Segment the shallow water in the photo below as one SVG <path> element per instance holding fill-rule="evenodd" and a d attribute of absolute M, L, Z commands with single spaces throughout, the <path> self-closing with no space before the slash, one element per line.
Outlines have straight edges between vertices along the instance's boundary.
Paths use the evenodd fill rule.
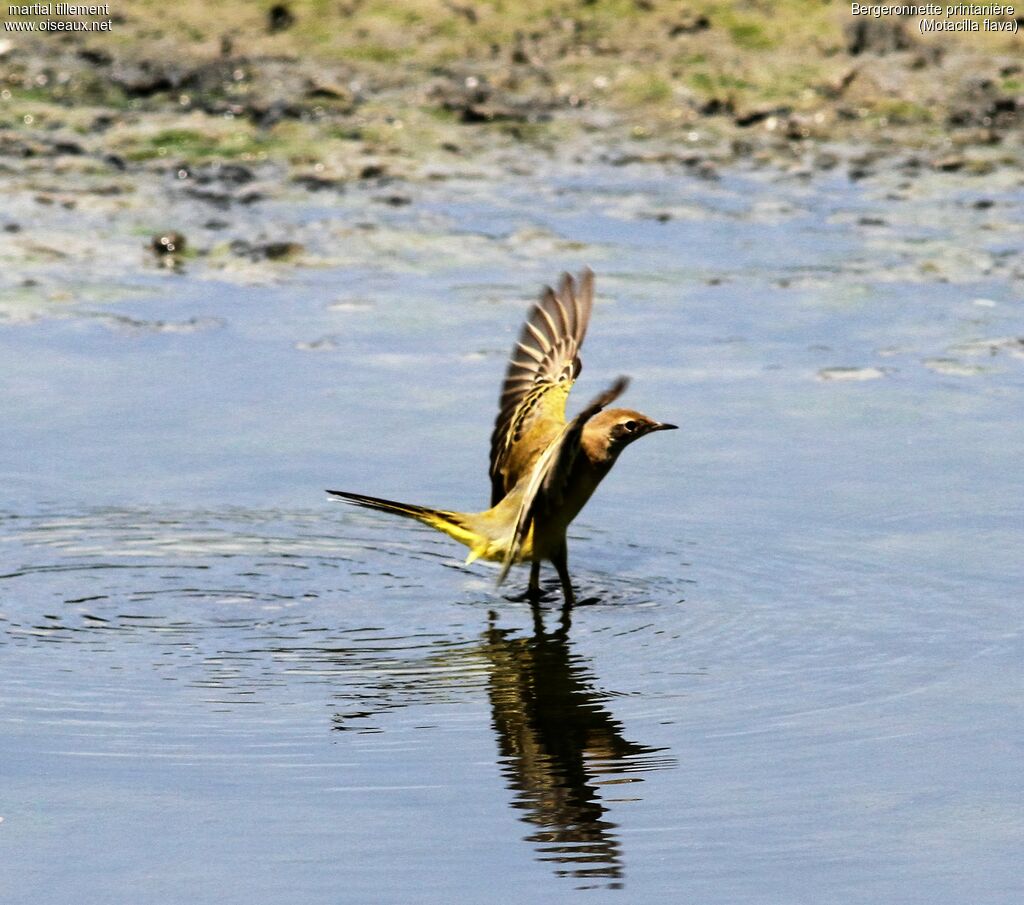
<path fill-rule="evenodd" d="M 226 215 L 232 226 L 305 245 L 299 265 L 200 256 L 178 273 L 154 268 L 139 249 L 143 211 L 103 228 L 103 209 L 46 227 L 104 239 L 117 251 L 88 265 L 27 259 L 7 275 L 0 330 L 4 410 L 0 523 L 0 760 L 4 765 L 0 882 L 14 901 L 132 902 L 670 900 L 710 902 L 1019 902 L 1021 894 L 1021 583 L 1024 381 L 1021 187 L 921 179 L 913 184 L 780 180 L 749 173 L 705 183 L 668 168 L 576 166 L 561 160 L 512 179 L 451 177 L 408 188 L 411 205 L 381 205 L 371 190 L 328 198 L 298 195 Z M 321 490 L 334 486 L 452 508 L 485 505 L 487 440 L 506 350 L 536 286 L 587 262 L 597 271 L 599 295 L 577 394 L 586 399 L 623 372 L 634 377 L 626 402 L 683 428 L 633 446 L 573 527 L 570 563 L 584 603 L 563 619 L 554 587 L 539 619 L 516 596 L 526 576 L 497 591 L 488 565 L 461 566 L 460 549 L 426 529 L 327 502 Z M 170 190 L 166 207 L 177 223 L 204 223 L 210 210 Z M 189 240 L 211 247 L 232 237 L 196 225 Z"/>

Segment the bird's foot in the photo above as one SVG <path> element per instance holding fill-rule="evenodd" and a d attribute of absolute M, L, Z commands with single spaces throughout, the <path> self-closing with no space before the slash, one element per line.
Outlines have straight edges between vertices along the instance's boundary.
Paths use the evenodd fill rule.
<path fill-rule="evenodd" d="M 538 603 L 549 602 L 556 596 L 553 590 L 546 590 L 540 587 L 530 587 L 521 593 L 507 597 L 512 602 L 523 602 Z"/>

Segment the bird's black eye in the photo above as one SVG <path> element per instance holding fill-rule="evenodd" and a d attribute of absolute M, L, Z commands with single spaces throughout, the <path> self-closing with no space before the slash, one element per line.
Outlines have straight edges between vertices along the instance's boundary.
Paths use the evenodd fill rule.
<path fill-rule="evenodd" d="M 635 431 L 639 427 L 638 423 L 634 420 L 630 420 L 625 422 L 623 426 L 627 432 L 631 432 Z"/>

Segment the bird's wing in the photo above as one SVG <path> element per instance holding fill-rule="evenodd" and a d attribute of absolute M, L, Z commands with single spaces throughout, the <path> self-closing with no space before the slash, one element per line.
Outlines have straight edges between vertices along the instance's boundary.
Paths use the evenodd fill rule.
<path fill-rule="evenodd" d="M 565 424 L 565 401 L 581 367 L 579 353 L 588 325 L 593 302 L 593 273 L 587 267 L 576 282 L 569 274 L 563 274 L 557 291 L 547 287 L 531 310 L 513 349 L 500 396 L 499 410 L 491 440 L 490 471 L 492 482 L 492 506 L 500 501 L 519 480 Z"/>
<path fill-rule="evenodd" d="M 557 512 L 563 504 L 568 481 L 581 446 L 583 430 L 587 422 L 622 394 L 628 385 L 628 379 L 620 376 L 611 387 L 598 396 L 570 422 L 563 427 L 556 440 L 545 449 L 535 465 L 519 506 L 511 540 L 505 554 L 498 580 L 499 584 L 504 580 L 512 564 L 516 561 L 535 520 L 549 512 Z"/>

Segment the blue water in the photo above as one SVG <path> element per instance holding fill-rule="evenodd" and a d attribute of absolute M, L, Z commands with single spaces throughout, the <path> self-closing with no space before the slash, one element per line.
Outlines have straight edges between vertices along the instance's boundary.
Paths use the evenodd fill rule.
<path fill-rule="evenodd" d="M 433 180 L 407 187 L 413 204 L 391 209 L 368 188 L 332 198 L 297 194 L 224 215 L 228 229 L 204 228 L 211 211 L 169 187 L 159 210 L 45 212 L 0 241 L 5 272 L 0 306 L 0 658 L 0 885 L 11 902 L 145 903 L 590 901 L 1012 903 L 1024 896 L 1021 702 L 1024 397 L 1023 196 L 1018 188 L 926 177 L 912 187 L 736 174 L 712 184 L 671 169 L 545 162 L 530 176 Z M 555 585 L 538 615 L 515 596 L 526 582 L 519 569 L 500 591 L 487 564 L 462 567 L 460 548 L 424 528 L 327 502 L 326 486 L 455 508 L 483 508 L 489 491 L 485 457 L 505 355 L 538 286 L 586 263 L 596 269 L 599 296 L 586 346 L 577 405 L 624 372 L 634 379 L 624 403 L 683 427 L 632 446 L 572 528 L 569 563 L 584 604 L 563 617 Z M 305 245 L 297 263 L 236 261 L 225 245 L 252 232 Z M 144 232 L 182 227 L 199 253 L 175 273 L 149 260 Z M 64 259 L 24 257 L 22 243 L 51 244 L 73 233 L 85 243 Z"/>

